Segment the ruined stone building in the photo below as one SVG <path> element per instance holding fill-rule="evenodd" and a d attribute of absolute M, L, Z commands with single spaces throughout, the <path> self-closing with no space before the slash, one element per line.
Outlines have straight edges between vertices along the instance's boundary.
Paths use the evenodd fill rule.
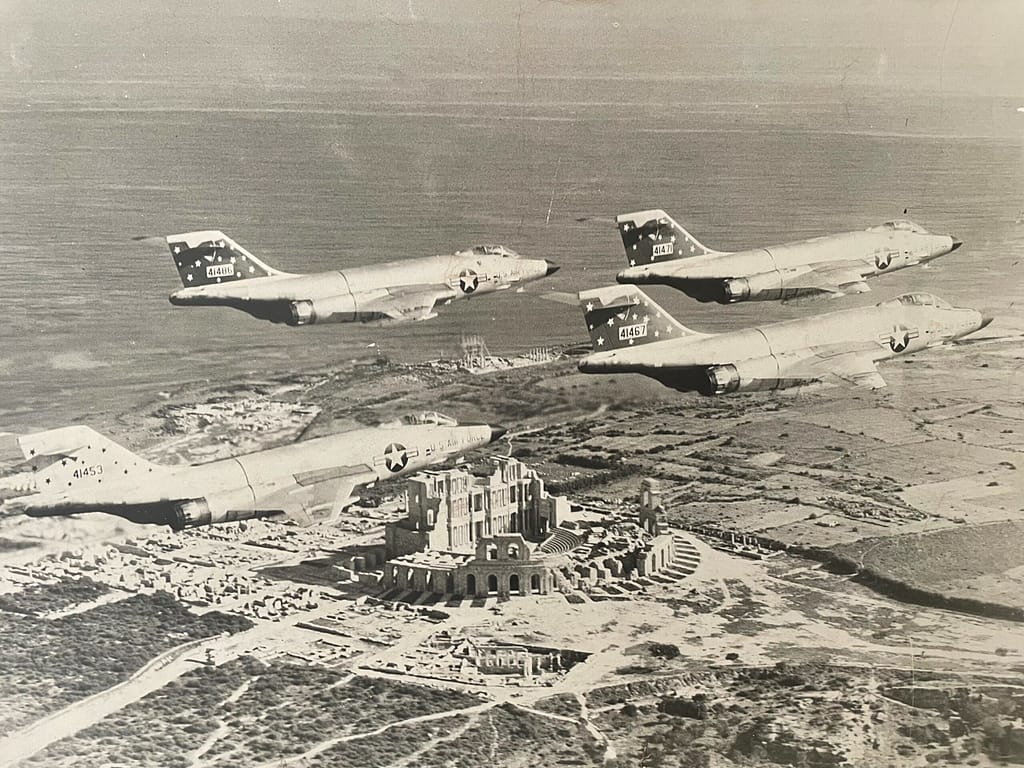
<path fill-rule="evenodd" d="M 616 580 L 647 578 L 670 569 L 677 558 L 676 538 L 666 524 L 657 481 L 643 480 L 639 513 L 611 512 L 601 521 L 573 521 L 567 498 L 549 496 L 536 472 L 513 458 L 493 459 L 493 473 L 479 478 L 462 469 L 420 472 L 406 483 L 407 517 L 386 525 L 383 585 L 387 590 L 407 590 L 475 598 L 549 594 L 557 590 L 595 589 Z"/>
<path fill-rule="evenodd" d="M 474 552 L 477 544 L 482 538 L 509 533 L 520 533 L 528 540 L 541 541 L 568 511 L 568 499 L 550 496 L 544 489 L 544 483 L 537 473 L 518 460 L 509 457 L 493 459 L 494 471 L 487 477 L 476 477 L 462 468 L 420 472 L 406 482 L 406 519 L 385 526 L 385 546 L 388 559 L 426 550 L 449 552 Z"/>
<path fill-rule="evenodd" d="M 518 533 L 480 538 L 474 555 L 431 552 L 410 554 L 389 560 L 384 568 L 384 586 L 428 592 L 450 593 L 472 597 L 485 597 L 489 595 L 503 595 L 548 594 L 555 590 L 554 568 L 563 564 L 565 558 L 540 553 Z"/>

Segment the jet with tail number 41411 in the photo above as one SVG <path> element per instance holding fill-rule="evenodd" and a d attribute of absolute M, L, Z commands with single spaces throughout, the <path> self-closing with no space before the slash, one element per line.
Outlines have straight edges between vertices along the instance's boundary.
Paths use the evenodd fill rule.
<path fill-rule="evenodd" d="M 7 507 L 30 516 L 65 516 L 88 512 L 105 512 L 139 523 L 162 524 L 177 530 L 208 525 L 284 515 L 303 525 L 332 521 L 358 498 L 352 494 L 358 487 L 438 464 L 461 452 L 487 445 L 506 433 L 504 427 L 481 424 L 461 424 L 434 412 L 405 418 L 401 423 L 359 429 L 190 467 L 153 464 L 85 426 L 77 425 L 20 436 L 16 438 L 31 472 L 26 494 L 5 502 Z"/>
<path fill-rule="evenodd" d="M 426 320 L 436 316 L 436 308 L 458 299 L 474 297 L 517 286 L 553 274 L 559 267 L 544 259 L 527 259 L 500 245 L 482 245 L 448 255 L 429 256 L 310 274 L 289 274 L 269 266 L 220 231 L 197 231 L 165 237 L 184 288 L 170 294 L 170 303 L 181 306 L 223 306 L 239 309 L 259 319 L 295 326 L 316 324 L 358 322 L 383 324 Z"/>
<path fill-rule="evenodd" d="M 578 296 L 595 351 L 581 360 L 578 367 L 584 373 L 640 373 L 674 389 L 712 395 L 747 391 L 770 390 L 814 384 L 845 382 L 876 390 L 887 385 L 875 366 L 880 361 L 954 340 L 986 327 L 992 319 L 971 308 L 958 308 L 928 293 L 909 293 L 873 306 L 849 309 L 717 334 L 699 333 L 683 326 L 637 287 L 618 285 L 580 292 Z"/>
<path fill-rule="evenodd" d="M 905 219 L 892 221 L 860 231 L 833 234 L 780 245 L 723 253 L 705 247 L 661 209 L 622 214 L 616 218 L 629 266 L 617 275 L 617 282 L 631 284 L 665 284 L 699 301 L 727 304 L 745 301 L 789 300 L 833 297 L 870 291 L 866 279 L 926 262 L 956 250 L 963 242 L 949 235 L 933 234 Z"/>

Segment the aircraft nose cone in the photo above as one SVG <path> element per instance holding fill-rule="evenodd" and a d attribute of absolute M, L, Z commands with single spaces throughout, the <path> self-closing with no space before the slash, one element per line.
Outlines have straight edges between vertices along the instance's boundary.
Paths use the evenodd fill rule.
<path fill-rule="evenodd" d="M 545 259 L 546 269 L 545 276 L 549 276 L 555 273 L 560 269 L 560 265 L 554 263 L 549 260 Z"/>
<path fill-rule="evenodd" d="M 507 427 L 500 425 L 490 425 L 490 438 L 489 442 L 493 442 L 504 436 L 508 431 Z"/>
<path fill-rule="evenodd" d="M 980 327 L 979 330 L 984 328 L 991 324 L 994 318 L 992 315 L 985 313 L 981 313 Z"/>
<path fill-rule="evenodd" d="M 957 238 L 953 237 L 952 239 L 952 243 L 950 248 L 950 252 L 954 251 L 963 245 L 963 241 Z"/>

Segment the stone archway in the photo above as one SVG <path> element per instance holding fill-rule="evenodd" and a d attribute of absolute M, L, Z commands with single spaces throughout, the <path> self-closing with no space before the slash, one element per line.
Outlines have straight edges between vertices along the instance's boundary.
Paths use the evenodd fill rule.
<path fill-rule="evenodd" d="M 535 594 L 541 592 L 541 583 L 539 574 L 533 574 L 530 578 L 530 588 L 531 592 Z"/>
<path fill-rule="evenodd" d="M 466 595 L 471 597 L 476 595 L 477 591 L 476 580 L 476 576 L 473 574 L 468 574 L 466 581 Z"/>
<path fill-rule="evenodd" d="M 521 595 L 522 593 L 520 583 L 520 578 L 518 574 L 511 574 L 509 578 L 509 590 L 510 594 Z"/>
<path fill-rule="evenodd" d="M 487 584 L 488 594 L 496 594 L 498 591 L 498 577 L 494 574 L 490 574 L 487 578 Z"/>

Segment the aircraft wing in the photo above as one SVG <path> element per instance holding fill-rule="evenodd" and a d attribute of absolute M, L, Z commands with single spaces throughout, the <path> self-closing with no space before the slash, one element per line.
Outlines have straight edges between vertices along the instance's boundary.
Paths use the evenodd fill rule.
<path fill-rule="evenodd" d="M 870 290 L 861 272 L 862 265 L 854 260 L 850 262 L 813 264 L 804 269 L 784 271 L 782 278 L 782 289 L 818 290 L 824 293 L 836 294 L 863 293 Z"/>
<path fill-rule="evenodd" d="M 798 379 L 816 379 L 820 380 L 835 379 L 869 389 L 880 389 L 888 386 L 877 369 L 874 352 L 878 349 L 876 345 L 866 343 L 859 348 L 851 349 L 845 345 L 841 347 L 827 345 L 808 349 L 805 354 L 791 355 L 792 362 L 785 366 L 782 372 L 787 378 Z"/>
<path fill-rule="evenodd" d="M 362 465 L 333 467 L 307 472 L 301 472 L 294 475 L 295 485 L 255 501 L 257 508 L 270 509 L 282 509 L 288 517 L 305 527 L 322 522 L 333 522 L 345 508 L 357 500 L 353 493 L 357 487 L 376 480 L 378 475 L 369 465 Z"/>
<path fill-rule="evenodd" d="M 439 303 L 445 303 L 455 298 L 457 292 L 445 285 L 416 285 L 389 289 L 386 293 L 368 303 L 365 307 L 366 311 L 378 312 L 396 321 L 415 321 L 428 319 L 434 316 L 434 307 Z"/>

